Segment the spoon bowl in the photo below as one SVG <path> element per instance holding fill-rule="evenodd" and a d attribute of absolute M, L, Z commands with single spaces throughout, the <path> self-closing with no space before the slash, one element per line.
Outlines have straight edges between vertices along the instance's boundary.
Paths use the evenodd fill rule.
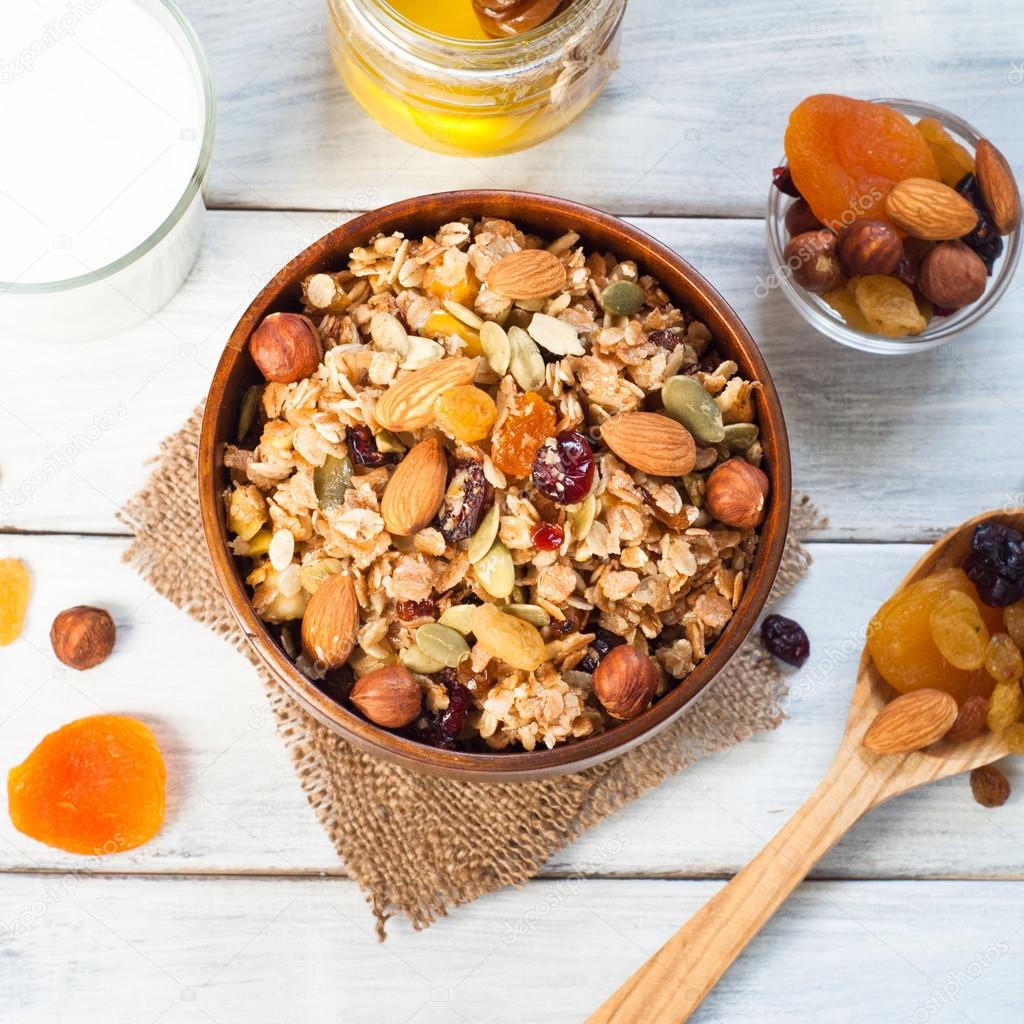
<path fill-rule="evenodd" d="M 588 1019 L 588 1024 L 677 1024 L 688 1019 L 732 963 L 824 854 L 867 812 L 888 799 L 928 783 L 990 764 L 1009 754 L 1002 737 L 988 733 L 970 741 L 954 744 L 942 740 L 921 751 L 894 755 L 875 754 L 863 747 L 863 738 L 874 719 L 897 693 L 880 675 L 866 646 L 860 661 L 846 728 L 834 761 L 814 793 L 755 859 L 726 885 Z M 961 565 L 969 552 L 974 528 L 987 520 L 1024 530 L 1024 508 L 990 511 L 967 521 L 934 544 L 903 579 L 895 593 L 940 569 Z"/>

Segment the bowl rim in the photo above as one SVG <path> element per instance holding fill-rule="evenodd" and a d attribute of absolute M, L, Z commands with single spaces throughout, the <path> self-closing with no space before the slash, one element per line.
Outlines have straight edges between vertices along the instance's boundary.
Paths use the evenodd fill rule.
<path fill-rule="evenodd" d="M 233 615 L 263 663 L 288 694 L 319 721 L 368 752 L 417 771 L 477 781 L 525 780 L 580 770 L 619 755 L 668 725 L 703 691 L 746 640 L 769 597 L 780 564 L 788 530 L 791 501 L 791 467 L 788 437 L 780 399 L 758 346 L 731 306 L 686 260 L 636 226 L 591 207 L 568 200 L 522 191 L 487 189 L 443 192 L 401 200 L 357 217 L 332 230 L 287 263 L 256 296 L 234 328 L 215 371 L 204 409 L 198 455 L 199 493 L 203 529 L 218 583 Z M 657 277 L 659 264 L 691 288 L 719 321 L 714 334 L 728 354 L 745 359 L 761 387 L 756 391 L 763 437 L 770 435 L 773 449 L 765 467 L 772 482 L 772 498 L 746 589 L 724 633 L 690 674 L 638 717 L 592 737 L 533 751 L 476 753 L 430 747 L 378 727 L 324 694 L 294 666 L 256 615 L 229 545 L 223 504 L 224 470 L 216 437 L 227 385 L 237 361 L 244 356 L 250 334 L 266 314 L 281 306 L 302 277 L 381 232 L 401 230 L 403 222 L 423 219 L 425 211 L 433 211 L 437 224 L 469 215 L 515 216 L 517 212 L 533 227 L 547 214 L 573 220 L 586 241 L 588 223 L 630 242 L 641 264 Z M 695 304 L 678 300 L 686 308 Z"/>
<path fill-rule="evenodd" d="M 1009 288 L 1021 256 L 1022 232 L 1019 228 L 1004 237 L 1004 251 L 981 299 L 947 317 L 934 318 L 920 335 L 896 338 L 864 332 L 841 321 L 821 297 L 795 285 L 789 274 L 779 272 L 785 265 L 783 251 L 787 240 L 784 219 L 790 204 L 787 197 L 772 185 L 769 194 L 765 223 L 771 272 L 790 304 L 816 332 L 849 348 L 875 354 L 909 355 L 931 350 L 948 343 L 973 327 L 995 308 Z M 888 106 L 909 117 L 935 119 L 959 141 L 968 143 L 973 150 L 985 136 L 967 121 L 945 108 L 915 100 L 897 97 L 873 98 L 868 102 Z M 786 167 L 787 163 L 784 153 L 777 166 Z"/>

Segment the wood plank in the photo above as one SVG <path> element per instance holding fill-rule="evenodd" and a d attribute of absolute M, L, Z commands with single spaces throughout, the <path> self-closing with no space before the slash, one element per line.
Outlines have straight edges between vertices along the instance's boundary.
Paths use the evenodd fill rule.
<path fill-rule="evenodd" d="M 210 201 L 219 206 L 349 209 L 378 205 L 415 194 L 465 187 L 504 187 L 543 191 L 631 214 L 760 216 L 789 111 L 808 93 L 824 90 L 865 97 L 912 97 L 950 108 L 996 140 L 1016 164 L 1024 158 L 1024 129 L 1017 114 L 1020 52 L 1024 10 L 989 0 L 971 4 L 968 30 L 961 2 L 932 0 L 926 15 L 856 0 L 821 7 L 750 0 L 729 17 L 725 32 L 721 6 L 631 0 L 627 12 L 618 70 L 604 94 L 583 118 L 543 146 L 499 158 L 460 159 L 427 152 L 396 138 L 372 121 L 347 93 L 329 60 L 323 0 L 292 0 L 252 17 L 238 17 L 237 3 L 185 0 L 183 5 L 209 51 L 220 101 L 217 147 L 209 184 Z"/>
<path fill-rule="evenodd" d="M 761 224 L 749 221 L 653 220 L 638 223 L 692 261 L 739 311 L 762 346 L 787 410 L 796 485 L 811 494 L 831 523 L 822 537 L 830 539 L 915 540 L 934 536 L 983 509 L 1024 503 L 1024 450 L 1018 442 L 1024 410 L 1024 362 L 1017 357 L 1017 325 L 1024 313 L 1024 293 L 1018 288 L 970 335 L 936 352 L 888 360 L 846 350 L 812 333 L 776 291 L 761 300 L 754 289 L 767 270 Z M 338 222 L 329 214 L 228 212 L 211 214 L 203 255 L 183 291 L 150 323 L 107 340 L 86 344 L 26 345 L 0 338 L 6 352 L 4 380 L 12 383 L 0 398 L 0 528 L 122 533 L 115 510 L 142 484 L 161 439 L 176 428 L 202 398 L 229 332 L 251 298 L 284 262 Z"/>
<path fill-rule="evenodd" d="M 0 903 L 7 928 L 5 1006 L 12 1018 L 27 1024 L 43 1021 L 107 1024 L 115 1004 L 117 1019 L 165 1024 L 247 1024 L 251 1021 L 391 1021 L 553 1024 L 581 1020 L 718 887 L 714 882 L 585 880 L 535 883 L 482 900 L 419 934 L 394 921 L 386 944 L 376 942 L 368 909 L 354 884 L 345 880 L 145 879 L 0 876 Z M 786 905 L 692 1019 L 695 1024 L 723 1021 L 847 1021 L 855 992 L 858 1020 L 958 1022 L 1016 1020 L 1024 994 L 1024 958 L 1019 950 L 1024 888 L 1020 883 L 832 883 L 807 883 Z"/>
<path fill-rule="evenodd" d="M 121 539 L 0 537 L 0 557 L 19 555 L 31 566 L 36 587 L 24 637 L 3 652 L 4 684 L 0 689 L 0 768 L 19 763 L 45 733 L 76 717 L 106 711 L 138 715 L 154 727 L 166 755 L 170 777 L 168 822 L 153 844 L 104 862 L 101 869 L 118 872 L 341 873 L 343 869 L 306 803 L 250 666 L 243 658 L 153 593 L 120 561 Z M 790 679 L 789 720 L 778 732 L 757 737 L 670 780 L 554 857 L 549 874 L 727 876 L 747 862 L 807 797 L 826 768 L 841 734 L 866 619 L 921 552 L 917 545 L 817 545 L 811 573 L 782 608 L 803 623 L 813 642 L 811 661 Z M 974 804 L 965 781 L 959 778 L 904 797 L 873 812 L 820 866 L 817 877 L 947 877 L 1023 878 L 1024 823 L 1015 802 L 1002 810 L 986 811 Z M 59 665 L 48 648 L 48 628 L 56 611 L 79 602 L 110 607 L 118 623 L 119 641 L 113 658 L 83 675 Z M 0 814 L 0 869 L 71 870 L 82 860 L 44 847 L 15 832 L 5 814 Z M 1014 785 L 1024 785 L 1024 775 L 1015 763 L 1009 768 Z"/>

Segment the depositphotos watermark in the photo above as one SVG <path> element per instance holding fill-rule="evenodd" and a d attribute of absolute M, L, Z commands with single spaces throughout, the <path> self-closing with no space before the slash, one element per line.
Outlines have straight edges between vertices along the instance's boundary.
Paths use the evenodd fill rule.
<path fill-rule="evenodd" d="M 976 981 L 1010 951 L 1007 941 L 999 940 L 978 954 L 961 970 L 950 970 L 948 981 L 933 990 L 925 1001 L 911 1014 L 904 1017 L 900 1024 L 926 1024 L 936 1014 L 945 1008 L 955 1005 L 969 985 Z"/>
<path fill-rule="evenodd" d="M 77 29 L 87 18 L 101 7 L 106 0 L 69 0 L 63 14 L 44 23 L 40 34 L 18 53 L 9 60 L 0 60 L 0 85 L 9 85 L 19 76 L 31 72 L 38 62 L 42 58 L 63 40 L 74 36 Z"/>
<path fill-rule="evenodd" d="M 0 515 L 6 516 L 27 503 L 52 480 L 63 471 L 72 467 L 78 458 L 106 432 L 127 415 L 128 411 L 123 402 L 118 401 L 94 417 L 82 430 L 69 433 L 64 443 L 50 451 L 39 465 L 29 476 L 13 489 L 0 489 Z"/>

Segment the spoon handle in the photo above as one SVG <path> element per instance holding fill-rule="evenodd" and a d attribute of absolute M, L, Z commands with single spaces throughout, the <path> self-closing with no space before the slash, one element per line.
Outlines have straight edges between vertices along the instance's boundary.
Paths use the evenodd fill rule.
<path fill-rule="evenodd" d="M 864 813 L 886 797 L 885 787 L 850 745 L 844 744 L 823 781 L 785 826 L 751 862 L 697 912 L 680 930 L 589 1018 L 587 1024 L 678 1024 L 687 1020 L 741 952 L 823 855 L 849 830 Z"/>

